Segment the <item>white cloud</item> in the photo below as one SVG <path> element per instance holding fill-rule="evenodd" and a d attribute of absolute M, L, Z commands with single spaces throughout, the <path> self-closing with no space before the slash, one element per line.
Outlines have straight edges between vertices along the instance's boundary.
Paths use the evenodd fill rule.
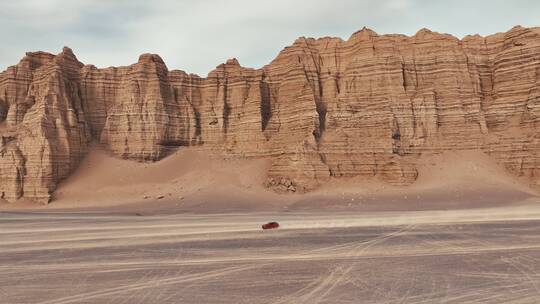
<path fill-rule="evenodd" d="M 411 3 L 412 4 L 410 0 L 390 0 L 385 3 L 385 7 L 392 10 L 403 10 L 411 7 Z"/>

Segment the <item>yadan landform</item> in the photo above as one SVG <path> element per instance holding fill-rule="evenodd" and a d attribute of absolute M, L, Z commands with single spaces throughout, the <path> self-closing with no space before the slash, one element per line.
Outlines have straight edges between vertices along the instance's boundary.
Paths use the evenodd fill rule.
<path fill-rule="evenodd" d="M 172 148 L 195 146 L 221 158 L 270 158 L 272 163 L 267 173 L 266 186 L 280 192 L 304 192 L 314 189 L 333 177 L 370 176 L 394 185 L 413 184 L 418 176 L 416 161 L 423 154 L 434 154 L 450 150 L 481 150 L 514 175 L 526 179 L 531 186 L 540 186 L 540 28 L 516 27 L 507 32 L 484 37 L 476 35 L 461 39 L 423 29 L 411 37 L 400 35 L 379 35 L 365 28 L 355 33 L 346 41 L 338 38 L 300 38 L 284 50 L 269 64 L 260 69 L 244 68 L 234 58 L 220 65 L 205 78 L 177 70 L 170 71 L 158 55 L 144 53 L 135 64 L 125 67 L 98 68 L 79 62 L 71 49 L 65 47 L 59 55 L 31 51 L 18 63 L 0 74 L 0 193 L 2 200 L 13 201 L 22 198 L 49 203 L 58 183 L 75 170 L 93 143 L 98 143 L 119 157 L 141 161 L 160 161 Z"/>

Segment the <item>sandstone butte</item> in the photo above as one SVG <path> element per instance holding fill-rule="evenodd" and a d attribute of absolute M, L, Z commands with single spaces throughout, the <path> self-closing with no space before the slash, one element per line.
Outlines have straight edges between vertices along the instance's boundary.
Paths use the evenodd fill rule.
<path fill-rule="evenodd" d="M 279 191 L 302 192 L 314 189 L 333 177 L 370 176 L 394 185 L 406 185 L 414 182 L 418 175 L 415 163 L 421 154 L 473 149 L 485 152 L 510 172 L 528 181 L 532 187 L 540 187 L 540 28 L 525 28 L 517 26 L 509 31 L 485 37 L 477 35 L 461 39 L 423 29 L 411 37 L 403 35 L 380 35 L 365 28 L 353 34 L 347 41 L 337 38 L 300 38 L 280 52 L 276 59 L 261 69 L 244 68 L 234 58 L 218 66 L 206 78 L 176 70 L 170 71 L 158 55 L 144 53 L 135 64 L 125 67 L 98 68 L 80 63 L 67 46 L 57 55 L 41 52 L 30 52 L 18 63 L 0 74 L 0 194 L 2 199 L 12 202 L 22 198 L 48 203 L 59 182 L 75 170 L 92 142 L 98 142 L 119 157 L 139 161 L 157 161 L 166 156 L 171 147 L 197 146 L 219 157 L 242 158 L 266 157 L 272 160 L 266 185 Z"/>

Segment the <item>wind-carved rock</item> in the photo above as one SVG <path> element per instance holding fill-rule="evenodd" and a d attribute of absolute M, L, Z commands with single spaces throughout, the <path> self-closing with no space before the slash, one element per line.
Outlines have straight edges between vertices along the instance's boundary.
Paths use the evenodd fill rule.
<path fill-rule="evenodd" d="M 366 28 L 355 33 L 346 41 L 336 38 L 300 38 L 284 50 L 268 65 L 258 70 L 242 67 L 235 58 L 220 65 L 205 78 L 175 70 L 170 71 L 158 55 L 144 54 L 131 66 L 100 69 L 80 63 L 68 47 L 57 55 L 40 52 L 28 53 L 20 62 L 0 74 L 0 190 L 1 198 L 13 202 L 22 197 L 48 203 L 57 183 L 72 172 L 86 153 L 89 142 L 98 141 L 120 157 L 142 161 L 158 161 L 178 146 L 201 146 L 221 157 L 263 157 L 273 159 L 266 185 L 280 192 L 299 193 L 312 190 L 332 177 L 372 176 L 394 185 L 408 185 L 417 179 L 416 161 L 421 154 L 470 149 L 483 150 L 515 175 L 527 177 L 533 186 L 540 186 L 540 135 L 537 130 L 540 119 L 540 29 L 516 27 L 507 32 L 486 37 L 468 36 L 463 39 L 422 29 L 412 37 L 401 35 L 380 35 Z"/>

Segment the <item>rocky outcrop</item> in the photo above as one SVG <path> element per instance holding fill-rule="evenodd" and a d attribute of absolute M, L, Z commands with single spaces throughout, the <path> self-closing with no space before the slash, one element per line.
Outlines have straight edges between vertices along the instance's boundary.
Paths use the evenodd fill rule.
<path fill-rule="evenodd" d="M 2 139 L 2 145 L 0 149 L 0 193 L 3 198 L 12 201 L 22 196 L 40 201 L 47 202 L 58 181 L 68 176 L 84 155 L 90 136 L 85 120 L 85 115 L 79 93 L 80 78 L 79 74 L 81 66 L 69 48 L 64 48 L 63 52 L 56 56 L 40 52 L 27 54 L 17 66 L 11 67 L 0 75 L 0 92 L 7 109 L 7 113 L 1 127 L 0 135 Z"/>
<path fill-rule="evenodd" d="M 312 190 L 331 177 L 372 176 L 394 185 L 408 185 L 417 179 L 416 160 L 421 154 L 455 150 L 479 149 L 490 155 L 515 175 L 527 177 L 533 185 L 540 186 L 540 148 L 538 126 L 540 119 L 540 29 L 516 27 L 507 32 L 486 37 L 468 36 L 461 40 L 449 35 L 422 30 L 412 37 L 401 35 L 379 35 L 365 28 L 355 33 L 346 41 L 336 38 L 300 38 L 284 50 L 268 65 L 258 70 L 241 67 L 235 58 L 220 65 L 205 78 L 177 70 L 169 71 L 160 56 L 145 53 L 132 66 L 100 69 L 80 63 L 68 47 L 57 55 L 40 52 L 26 54 L 19 64 L 0 74 L 0 192 L 2 199 L 13 201 L 21 197 L 47 202 L 58 183 L 76 168 L 91 141 L 100 142 L 120 157 L 143 161 L 157 161 L 177 147 L 201 146 L 222 157 L 264 157 L 273 159 L 266 185 L 282 192 L 300 192 Z"/>

